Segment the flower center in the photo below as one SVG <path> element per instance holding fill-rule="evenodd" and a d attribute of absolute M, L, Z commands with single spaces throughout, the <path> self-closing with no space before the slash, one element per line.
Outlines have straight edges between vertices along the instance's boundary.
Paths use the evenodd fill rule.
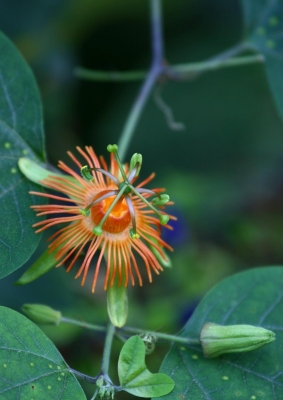
<path fill-rule="evenodd" d="M 130 213 L 128 209 L 127 203 L 125 198 L 121 198 L 114 207 L 111 211 L 109 215 L 103 225 L 103 231 L 116 234 L 124 231 L 130 225 L 131 221 L 131 217 Z M 91 209 L 91 218 L 94 224 L 97 226 L 107 212 L 109 208 L 114 200 L 116 196 L 112 196 L 108 198 L 101 201 L 95 205 Z M 105 193 L 108 191 L 100 192 L 100 193 L 94 197 L 93 201 Z"/>

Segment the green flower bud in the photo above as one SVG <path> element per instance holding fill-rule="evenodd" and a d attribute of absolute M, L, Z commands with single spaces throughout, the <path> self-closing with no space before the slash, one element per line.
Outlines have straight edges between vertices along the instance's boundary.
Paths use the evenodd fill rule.
<path fill-rule="evenodd" d="M 205 357 L 210 358 L 214 358 L 226 353 L 246 352 L 249 351 L 256 350 L 269 343 L 275 340 L 275 333 L 264 328 L 248 325 L 237 325 L 223 326 L 208 322 L 202 328 L 200 335 L 200 340 Z"/>
<path fill-rule="evenodd" d="M 135 153 L 132 157 L 130 161 L 130 171 L 131 171 L 136 167 L 137 167 L 136 174 L 135 172 L 135 176 L 136 178 L 139 174 L 141 169 L 142 163 L 142 155 L 138 153 Z"/>
<path fill-rule="evenodd" d="M 161 194 L 160 197 L 156 197 L 152 199 L 152 205 L 157 206 L 162 206 L 164 205 L 170 200 L 169 195 L 165 194 Z"/>
<path fill-rule="evenodd" d="M 24 304 L 21 309 L 31 320 L 37 323 L 42 324 L 47 324 L 58 325 L 60 322 L 62 317 L 61 312 L 54 310 L 51 308 L 45 305 L 37 304 Z"/>

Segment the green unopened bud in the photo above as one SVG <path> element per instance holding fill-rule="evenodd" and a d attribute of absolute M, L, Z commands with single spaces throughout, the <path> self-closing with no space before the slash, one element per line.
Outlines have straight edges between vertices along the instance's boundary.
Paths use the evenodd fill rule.
<path fill-rule="evenodd" d="M 118 150 L 118 146 L 115 144 L 111 145 L 110 143 L 107 147 L 108 152 L 112 153 L 113 152 L 117 152 Z"/>
<path fill-rule="evenodd" d="M 210 358 L 214 358 L 226 353 L 246 352 L 256 350 L 269 343 L 275 340 L 275 333 L 264 328 L 248 325 L 238 325 L 222 326 L 208 322 L 203 327 L 200 334 L 200 340 L 205 357 Z"/>
<path fill-rule="evenodd" d="M 169 195 L 165 194 L 161 194 L 160 197 L 156 197 L 152 199 L 152 205 L 157 206 L 162 206 L 166 204 L 170 199 Z"/>
<path fill-rule="evenodd" d="M 47 324 L 58 325 L 60 322 L 62 317 L 61 312 L 54 310 L 51 308 L 45 305 L 37 304 L 24 304 L 21 309 L 31 320 L 37 323 L 42 324 Z"/>
<path fill-rule="evenodd" d="M 138 153 L 136 153 L 131 157 L 130 164 L 130 171 L 132 171 L 136 166 L 136 172 L 134 176 L 137 177 L 139 174 L 141 169 L 142 163 L 142 155 Z"/>
<path fill-rule="evenodd" d="M 83 166 L 80 171 L 82 177 L 87 181 L 93 181 L 94 179 L 92 174 L 91 173 L 90 168 L 86 165 L 87 166 Z"/>

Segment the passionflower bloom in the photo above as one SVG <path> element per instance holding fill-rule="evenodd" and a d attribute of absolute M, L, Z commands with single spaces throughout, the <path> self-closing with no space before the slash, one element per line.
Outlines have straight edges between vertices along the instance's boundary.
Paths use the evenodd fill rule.
<path fill-rule="evenodd" d="M 117 279 L 118 285 L 126 287 L 130 282 L 133 286 L 136 280 L 142 286 L 142 275 L 136 258 L 137 254 L 145 267 L 149 281 L 152 282 L 152 272 L 159 274 L 163 266 L 169 264 L 165 249 L 173 250 L 170 246 L 162 240 L 160 234 L 162 225 L 169 229 L 168 221 L 170 217 L 163 212 L 162 208 L 169 200 L 169 196 L 163 193 L 163 189 L 148 190 L 142 187 L 154 179 L 154 173 L 134 188 L 133 184 L 137 178 L 141 165 L 142 158 L 140 154 L 136 154 L 132 157 L 130 166 L 121 164 L 117 151 L 118 145 L 109 145 L 107 148 L 110 153 L 110 168 L 102 157 L 98 158 L 91 146 L 83 150 L 77 146 L 77 151 L 82 157 L 83 163 L 69 151 L 68 154 L 76 168 L 80 170 L 80 174 L 59 160 L 59 168 L 68 175 L 61 175 L 52 174 L 43 179 L 40 183 L 50 189 L 57 191 L 61 195 L 36 192 L 30 194 L 51 198 L 55 204 L 33 205 L 38 217 L 47 215 L 51 218 L 35 223 L 37 233 L 56 225 L 66 224 L 49 238 L 49 251 L 54 253 L 57 263 L 57 267 L 63 264 L 67 264 L 67 271 L 71 270 L 80 255 L 84 254 L 84 258 L 75 277 L 82 277 L 82 285 L 84 284 L 90 268 L 91 262 L 95 254 L 100 251 L 93 276 L 92 293 L 95 290 L 103 256 L 106 260 L 106 270 L 104 282 L 104 289 L 111 288 Z M 151 202 L 147 200 L 150 196 L 155 196 Z M 160 212 L 155 206 L 161 206 Z"/>

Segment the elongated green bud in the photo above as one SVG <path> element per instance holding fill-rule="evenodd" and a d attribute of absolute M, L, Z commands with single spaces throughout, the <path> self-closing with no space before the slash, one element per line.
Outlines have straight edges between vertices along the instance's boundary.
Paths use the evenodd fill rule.
<path fill-rule="evenodd" d="M 61 312 L 54 310 L 51 308 L 45 305 L 37 304 L 24 304 L 21 309 L 31 320 L 37 323 L 41 324 L 45 324 L 58 325 L 60 322 L 62 317 Z"/>
<path fill-rule="evenodd" d="M 210 358 L 214 358 L 226 353 L 246 352 L 256 350 L 269 343 L 275 340 L 275 333 L 264 328 L 248 325 L 237 325 L 223 326 L 208 322 L 203 327 L 200 334 L 200 340 L 205 357 Z"/>

